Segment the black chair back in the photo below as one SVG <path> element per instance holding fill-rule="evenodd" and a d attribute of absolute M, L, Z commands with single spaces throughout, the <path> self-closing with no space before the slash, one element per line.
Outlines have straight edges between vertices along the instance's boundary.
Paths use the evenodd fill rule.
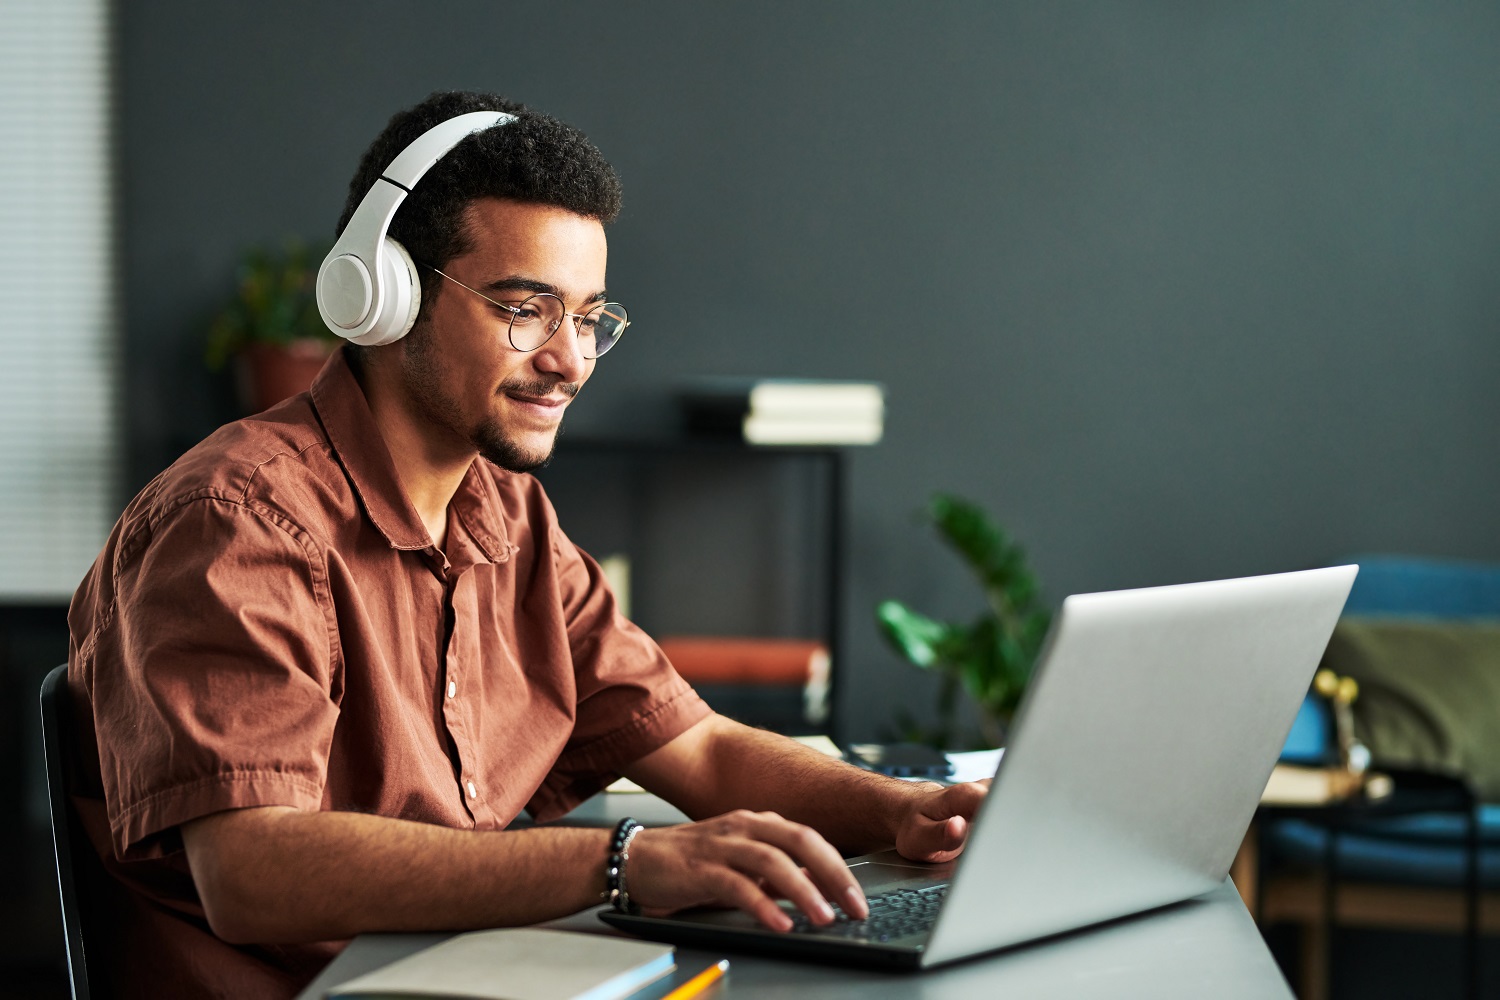
<path fill-rule="evenodd" d="M 70 796 L 74 784 L 76 744 L 73 737 L 66 664 L 49 671 L 41 687 L 41 713 L 56 861 L 73 1000 L 90 1000 L 90 990 L 86 954 L 85 915 L 88 909 L 87 884 L 89 874 L 99 863 L 75 813 Z"/>

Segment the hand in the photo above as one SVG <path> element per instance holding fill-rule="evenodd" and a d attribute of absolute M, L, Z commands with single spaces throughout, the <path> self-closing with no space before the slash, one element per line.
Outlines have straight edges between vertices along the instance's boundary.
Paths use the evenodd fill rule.
<path fill-rule="evenodd" d="M 949 786 L 928 786 L 924 793 L 914 798 L 897 828 L 896 848 L 901 855 L 910 860 L 926 862 L 946 862 L 956 857 L 964 847 L 973 816 L 989 790 L 990 779 Z"/>
<path fill-rule="evenodd" d="M 816 924 L 825 926 L 836 919 L 828 901 L 837 902 L 853 919 L 868 917 L 868 907 L 859 885 L 837 851 L 813 829 L 787 820 L 775 813 L 739 810 L 696 823 L 640 831 L 631 845 L 626 882 L 632 900 L 648 912 L 663 914 L 694 906 L 719 904 L 744 910 L 772 930 L 789 931 L 792 920 L 776 903 L 776 898 L 787 898 Z"/>

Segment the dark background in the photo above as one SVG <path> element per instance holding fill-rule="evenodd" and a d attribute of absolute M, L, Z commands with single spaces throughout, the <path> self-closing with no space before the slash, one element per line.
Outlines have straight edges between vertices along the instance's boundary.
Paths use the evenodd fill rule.
<path fill-rule="evenodd" d="M 887 436 L 851 458 L 845 676 L 845 716 L 867 737 L 899 701 L 929 702 L 929 685 L 883 649 L 871 623 L 876 601 L 895 596 L 942 615 L 965 616 L 979 609 L 979 590 L 912 517 L 932 490 L 955 490 L 985 504 L 1028 547 L 1050 600 L 1074 592 L 1301 568 L 1367 550 L 1500 558 L 1500 280 L 1500 10 L 1493 4 L 1182 4 L 558 3 L 532 9 L 482 2 L 236 5 L 159 2 L 120 9 L 120 134 L 127 440 L 132 489 L 233 412 L 224 380 L 207 377 L 200 358 L 204 324 L 228 292 L 240 250 L 290 234 L 330 237 L 356 158 L 392 112 L 437 88 L 490 88 L 582 127 L 623 175 L 627 207 L 611 234 L 610 286 L 638 319 L 626 343 L 604 361 L 569 416 L 571 434 L 671 428 L 674 385 L 692 374 L 723 373 L 872 378 L 888 385 Z"/>
<path fill-rule="evenodd" d="M 1365 550 L 1500 559 L 1500 280 L 1500 10 L 1494 3 L 729 3 L 276 2 L 245 5 L 161 0 L 117 6 L 118 135 L 126 494 L 235 412 L 226 377 L 203 370 L 202 336 L 247 245 L 330 235 L 358 156 L 392 112 L 440 88 L 495 89 L 583 128 L 623 175 L 627 207 L 612 231 L 609 283 L 637 324 L 571 409 L 569 434 L 662 433 L 673 427 L 672 388 L 688 376 L 716 373 L 871 378 L 889 388 L 886 440 L 851 454 L 841 707 L 850 737 L 879 736 L 898 705 L 930 705 L 934 687 L 881 647 L 870 612 L 886 596 L 953 618 L 979 610 L 978 589 L 912 516 L 934 489 L 980 500 L 1027 546 L 1050 602 L 1074 592 L 1301 568 Z M 10 779 L 36 819 L 33 678 L 67 653 L 56 613 L 6 611 L 7 700 L 29 721 L 11 731 L 27 767 Z M 730 553 L 747 544 L 745 522 L 728 515 L 721 524 L 694 521 L 692 545 Z"/>

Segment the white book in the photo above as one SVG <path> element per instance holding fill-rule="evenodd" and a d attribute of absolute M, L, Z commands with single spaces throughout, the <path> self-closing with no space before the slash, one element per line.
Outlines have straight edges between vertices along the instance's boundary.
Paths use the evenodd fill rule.
<path fill-rule="evenodd" d="M 877 443 L 883 435 L 883 421 L 878 418 L 845 419 L 825 418 L 785 418 L 752 414 L 744 418 L 741 430 L 747 443 L 763 445 L 867 445 Z"/>
<path fill-rule="evenodd" d="M 837 413 L 879 416 L 884 412 L 884 388 L 877 383 L 785 380 L 761 380 L 749 390 L 749 407 L 753 414 L 788 414 Z"/>
<path fill-rule="evenodd" d="M 676 970 L 673 947 L 611 936 L 532 928 L 508 928 L 462 934 L 372 972 L 339 985 L 327 994 L 330 998 L 417 997 L 465 998 L 469 1000 L 619 1000 Z"/>
<path fill-rule="evenodd" d="M 884 387 L 879 383 L 858 381 L 769 378 L 706 377 L 695 380 L 683 389 L 681 398 L 689 413 L 700 420 L 738 419 L 747 415 L 787 417 L 834 417 L 880 419 L 884 413 Z"/>

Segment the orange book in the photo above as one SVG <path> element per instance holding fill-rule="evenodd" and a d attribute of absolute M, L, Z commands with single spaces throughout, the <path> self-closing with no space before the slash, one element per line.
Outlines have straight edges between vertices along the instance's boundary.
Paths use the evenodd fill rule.
<path fill-rule="evenodd" d="M 803 687 L 812 684 L 826 683 L 829 666 L 829 655 L 825 644 L 814 640 L 789 639 L 673 636 L 660 639 L 659 645 L 682 677 L 690 682 L 713 684 L 747 684 Z"/>

